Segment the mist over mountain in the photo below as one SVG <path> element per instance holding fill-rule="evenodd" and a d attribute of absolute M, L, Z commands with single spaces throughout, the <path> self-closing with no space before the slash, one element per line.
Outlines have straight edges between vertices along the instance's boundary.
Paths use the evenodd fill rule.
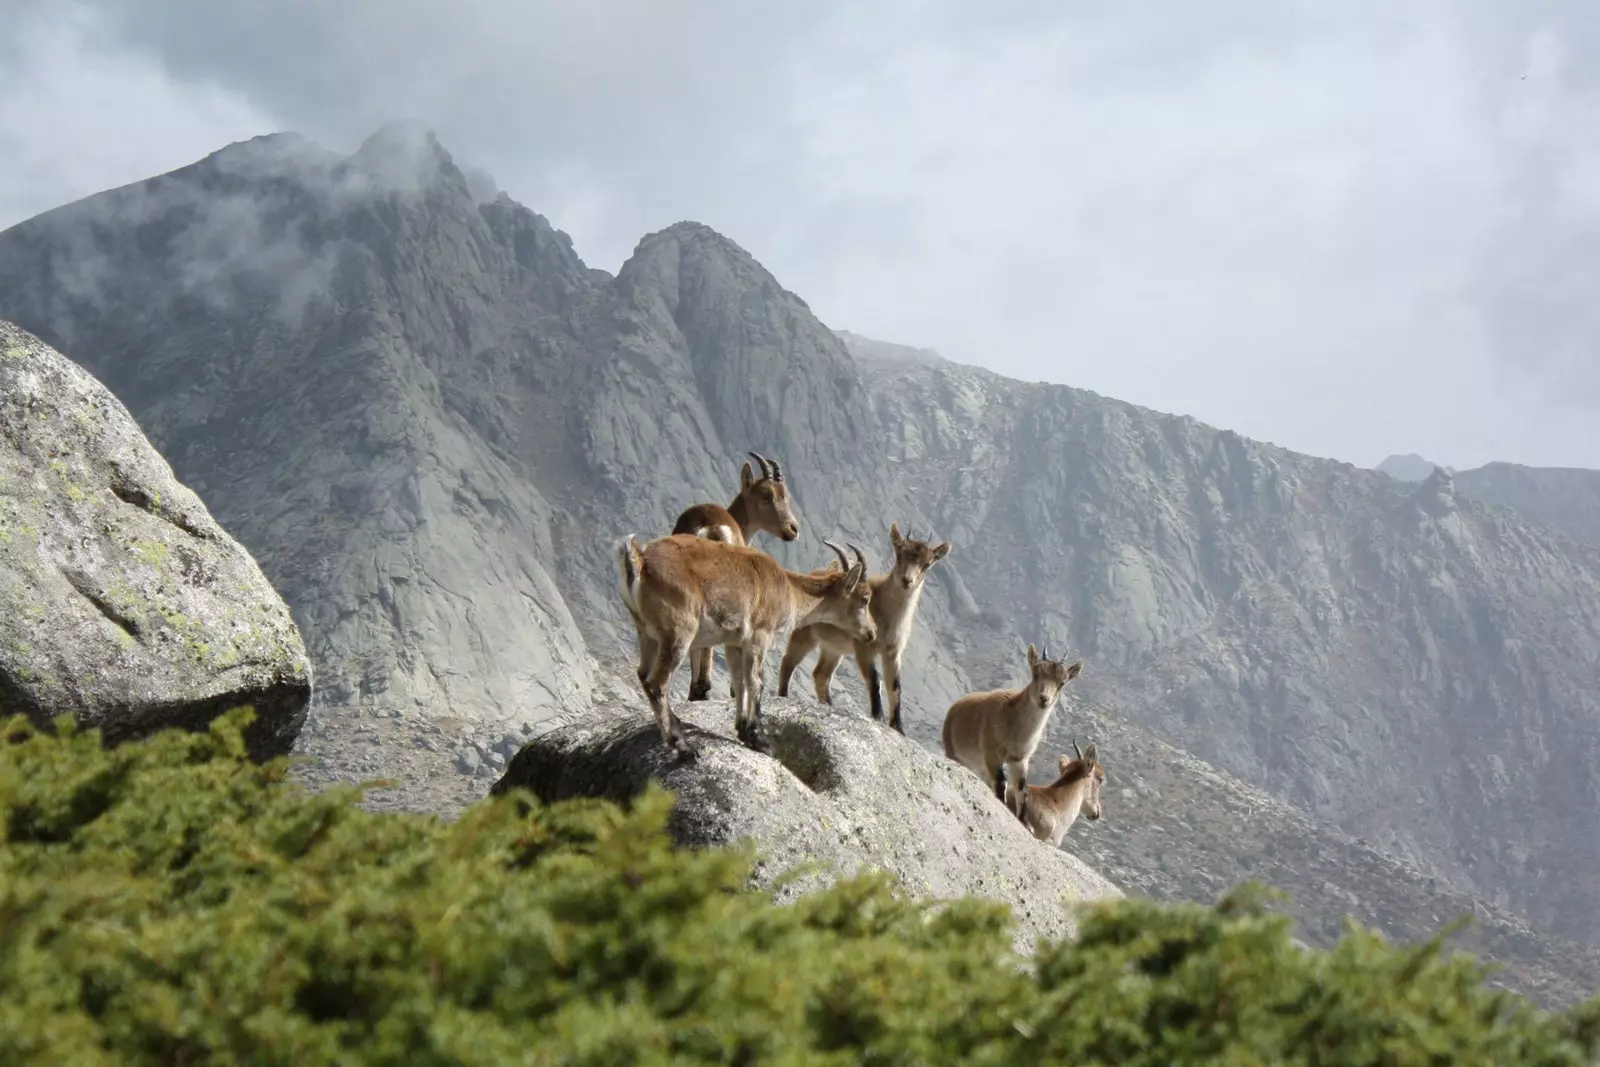
<path fill-rule="evenodd" d="M 428 131 L 397 125 L 344 158 L 288 133 L 235 144 L 181 170 L 59 208 L 0 233 L 0 315 L 38 334 L 105 381 L 225 528 L 251 550 L 294 612 L 314 661 L 322 716 L 373 705 L 485 723 L 556 722 L 629 673 L 633 634 L 615 591 L 613 546 L 624 533 L 662 534 L 687 503 L 730 499 L 748 449 L 782 460 L 804 530 L 797 543 L 758 542 L 789 566 L 817 567 L 831 557 L 820 540 L 855 541 L 884 569 L 889 524 L 955 545 L 930 577 L 905 674 L 908 732 L 932 746 L 948 702 L 966 689 L 1017 682 L 1029 641 L 1072 650 L 1087 662 L 1040 753 L 1046 761 L 1094 723 L 1156 739 L 1141 760 L 1179 749 L 1403 865 L 1406 876 L 1569 939 L 1600 941 L 1600 770 L 1600 547 L 1560 532 L 1557 513 L 1489 506 L 1442 470 L 1410 483 L 1060 385 L 1018 382 L 921 351 L 832 331 L 733 240 L 689 221 L 646 235 L 616 275 L 586 266 L 565 234 L 456 162 Z M 1109 859 L 1150 855 L 1156 831 L 1133 821 L 1094 841 Z M 1231 834 L 1215 834 L 1209 880 L 1248 877 Z M 1112 779 L 1152 778 L 1157 764 L 1121 765 L 1101 746 Z M 1173 876 L 1184 891 L 1204 894 L 1210 882 Z M 1325 907 L 1375 914 L 1328 894 Z M 860 691 L 848 664 L 834 686 Z"/>

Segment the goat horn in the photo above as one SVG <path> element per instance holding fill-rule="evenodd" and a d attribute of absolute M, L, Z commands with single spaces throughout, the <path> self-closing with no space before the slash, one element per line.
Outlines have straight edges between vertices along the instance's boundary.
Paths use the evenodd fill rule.
<path fill-rule="evenodd" d="M 1072 742 L 1077 757 L 1080 761 L 1084 758 L 1082 752 L 1074 738 Z"/>
<path fill-rule="evenodd" d="M 831 541 L 825 540 L 822 542 L 828 547 L 834 551 L 839 558 L 842 567 L 846 572 L 850 569 L 851 563 L 843 550 L 838 545 Z"/>
<path fill-rule="evenodd" d="M 770 461 L 772 472 L 772 478 L 774 481 L 783 482 L 783 474 L 778 460 L 773 459 Z"/>
<path fill-rule="evenodd" d="M 869 568 L 861 550 L 852 543 L 849 546 L 854 553 L 861 568 L 863 573 Z"/>
<path fill-rule="evenodd" d="M 763 478 L 770 478 L 771 476 L 767 460 L 759 454 L 752 451 L 747 453 L 757 462 Z"/>

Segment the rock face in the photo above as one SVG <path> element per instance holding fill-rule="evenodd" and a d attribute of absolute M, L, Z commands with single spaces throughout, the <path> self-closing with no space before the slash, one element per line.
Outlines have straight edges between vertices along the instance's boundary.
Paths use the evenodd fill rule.
<path fill-rule="evenodd" d="M 792 545 L 758 541 L 791 566 L 822 566 L 831 556 L 820 539 L 855 540 L 884 568 L 888 525 L 955 544 L 933 573 L 903 663 L 910 736 L 932 749 L 945 707 L 962 691 L 1018 682 L 1029 641 L 1076 650 L 1088 663 L 1044 744 L 1051 754 L 1112 725 L 1142 732 L 1298 809 L 1328 831 L 1331 870 L 1354 837 L 1443 891 L 1575 939 L 1598 942 L 1600 747 L 1600 551 L 1519 512 L 1473 500 L 1466 475 L 1406 483 L 1063 386 L 1029 384 L 835 335 L 734 241 L 687 221 L 646 236 L 616 277 L 584 266 L 564 233 L 459 168 L 430 136 L 386 131 L 346 159 L 284 135 L 232 146 L 175 173 L 69 205 L 0 233 L 0 312 L 68 351 L 121 397 L 185 483 L 197 488 L 295 610 L 317 670 L 324 719 L 385 714 L 468 723 L 488 737 L 582 713 L 612 680 L 629 681 L 633 631 L 616 594 L 612 547 L 624 533 L 663 533 L 687 503 L 730 499 L 747 448 L 781 459 L 803 531 Z M 1246 848 L 1214 827 L 1212 857 L 1160 883 L 1204 899 L 1248 874 Z M 1128 871 L 1163 853 L 1170 820 L 1096 837 Z M 1306 939 L 1339 914 L 1389 914 L 1325 892 Z M 848 662 L 836 675 L 835 692 L 862 692 Z M 1428 924 L 1414 905 L 1396 931 Z M 1100 745 L 1114 781 L 1118 752 Z"/>
<path fill-rule="evenodd" d="M 777 698 L 762 708 L 777 758 L 762 757 L 733 740 L 726 707 L 686 704 L 685 724 L 702 753 L 696 761 L 677 761 L 666 752 L 652 718 L 641 708 L 595 713 L 591 719 L 551 731 L 520 749 L 491 789 L 493 795 L 524 786 L 547 802 L 581 795 L 628 802 L 653 778 L 680 794 L 671 827 L 678 841 L 693 846 L 754 842 L 763 858 L 756 877 L 765 886 L 787 870 L 815 860 L 845 875 L 863 867 L 893 871 L 912 894 L 927 899 L 950 899 L 971 893 L 1007 902 L 1018 920 L 1017 948 L 1027 952 L 1039 936 L 1062 937 L 1075 933 L 1075 919 L 1060 903 L 1121 897 L 1119 890 L 1072 855 L 1034 839 L 975 776 L 860 715 Z M 780 900 L 831 881 L 829 874 L 815 874 L 780 889 Z"/>
<path fill-rule="evenodd" d="M 145 438 L 123 405 L 93 377 L 27 332 L 0 320 L 0 676 L 0 714 L 25 713 L 40 724 L 69 711 L 83 728 L 98 727 L 111 744 L 173 726 L 197 730 L 228 709 L 251 704 L 258 715 L 246 738 L 257 759 L 289 752 L 305 716 L 311 690 L 309 661 L 291 614 L 247 551 L 226 534 Z"/>

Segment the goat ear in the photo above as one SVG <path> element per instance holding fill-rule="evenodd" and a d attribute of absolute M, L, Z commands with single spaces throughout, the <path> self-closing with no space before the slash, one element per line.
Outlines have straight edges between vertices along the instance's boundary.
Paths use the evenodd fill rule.
<path fill-rule="evenodd" d="M 1097 751 L 1095 743 L 1092 743 L 1085 748 L 1083 758 L 1085 763 L 1092 767 L 1097 763 Z"/>
<path fill-rule="evenodd" d="M 948 542 L 944 542 L 936 546 L 932 551 L 932 558 L 935 563 L 941 560 L 950 552 L 952 545 Z"/>
<path fill-rule="evenodd" d="M 746 491 L 753 484 L 754 478 L 751 462 L 747 461 L 742 465 L 740 479 L 740 492 Z"/>
<path fill-rule="evenodd" d="M 1061 754 L 1058 758 L 1058 765 L 1061 773 L 1065 774 L 1072 761 L 1067 755 Z"/>
<path fill-rule="evenodd" d="M 1067 668 L 1066 676 L 1068 680 L 1076 678 L 1081 671 L 1082 665 L 1081 661 L 1074 663 Z"/>
<path fill-rule="evenodd" d="M 897 522 L 892 522 L 889 531 L 889 537 L 893 546 L 898 549 L 904 540 L 903 536 L 898 526 Z"/>
<path fill-rule="evenodd" d="M 1038 653 L 1035 645 L 1031 642 L 1027 649 L 1027 659 L 1030 669 L 1036 666 L 1039 661 Z"/>

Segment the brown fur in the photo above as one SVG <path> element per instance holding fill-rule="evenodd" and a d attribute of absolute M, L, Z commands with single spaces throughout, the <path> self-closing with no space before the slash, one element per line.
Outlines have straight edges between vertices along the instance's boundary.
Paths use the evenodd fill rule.
<path fill-rule="evenodd" d="M 1026 650 L 1031 679 L 1024 687 L 971 693 L 957 699 L 948 709 L 942 733 L 945 756 L 960 763 L 979 776 L 1014 813 L 1025 820 L 1027 803 L 1027 767 L 1065 685 L 1080 673 L 1082 662 L 1070 664 L 1040 656 L 1032 643 Z"/>
<path fill-rule="evenodd" d="M 1029 785 L 1025 822 L 1036 838 L 1058 847 L 1080 812 L 1092 822 L 1101 818 L 1101 791 L 1106 779 L 1104 768 L 1098 761 L 1096 747 L 1092 742 L 1086 750 L 1078 750 L 1077 758 L 1059 755 L 1060 778 L 1045 786 Z"/>
<path fill-rule="evenodd" d="M 759 722 L 765 658 L 781 628 L 826 621 L 847 629 L 867 641 L 876 636 L 870 612 L 870 590 L 860 555 L 846 570 L 807 574 L 788 570 L 761 551 L 689 535 L 668 535 L 640 548 L 630 535 L 619 548 L 622 596 L 636 622 L 639 642 L 639 676 L 667 746 L 685 756 L 695 754 L 667 700 L 667 682 L 687 652 L 694 648 L 723 647 L 734 679 L 736 731 L 741 741 L 756 751 L 772 751 Z M 825 541 L 843 559 L 844 551 Z"/>
<path fill-rule="evenodd" d="M 903 537 L 896 522 L 891 524 L 889 534 L 896 561 L 888 574 L 871 577 L 872 611 L 878 638 L 870 644 L 852 639 L 844 630 L 823 623 L 794 629 L 780 667 L 778 695 L 787 696 L 791 674 L 812 650 L 821 649 L 812 674 L 817 701 L 831 705 L 830 682 L 843 655 L 853 654 L 868 692 L 873 720 L 883 719 L 880 679 L 889 699 L 889 725 L 901 733 L 901 657 L 910 638 L 927 571 L 946 556 L 952 546 L 947 542 L 936 544 Z"/>
<path fill-rule="evenodd" d="M 748 460 L 741 468 L 739 493 L 726 508 L 713 503 L 703 503 L 692 506 L 679 515 L 671 534 L 689 534 L 743 546 L 748 545 L 756 534 L 766 532 L 790 543 L 799 536 L 799 525 L 791 510 L 789 494 L 780 464 L 751 451 L 762 475 L 757 479 Z M 694 701 L 708 699 L 711 692 L 712 648 L 690 651 L 691 684 L 688 699 Z"/>

